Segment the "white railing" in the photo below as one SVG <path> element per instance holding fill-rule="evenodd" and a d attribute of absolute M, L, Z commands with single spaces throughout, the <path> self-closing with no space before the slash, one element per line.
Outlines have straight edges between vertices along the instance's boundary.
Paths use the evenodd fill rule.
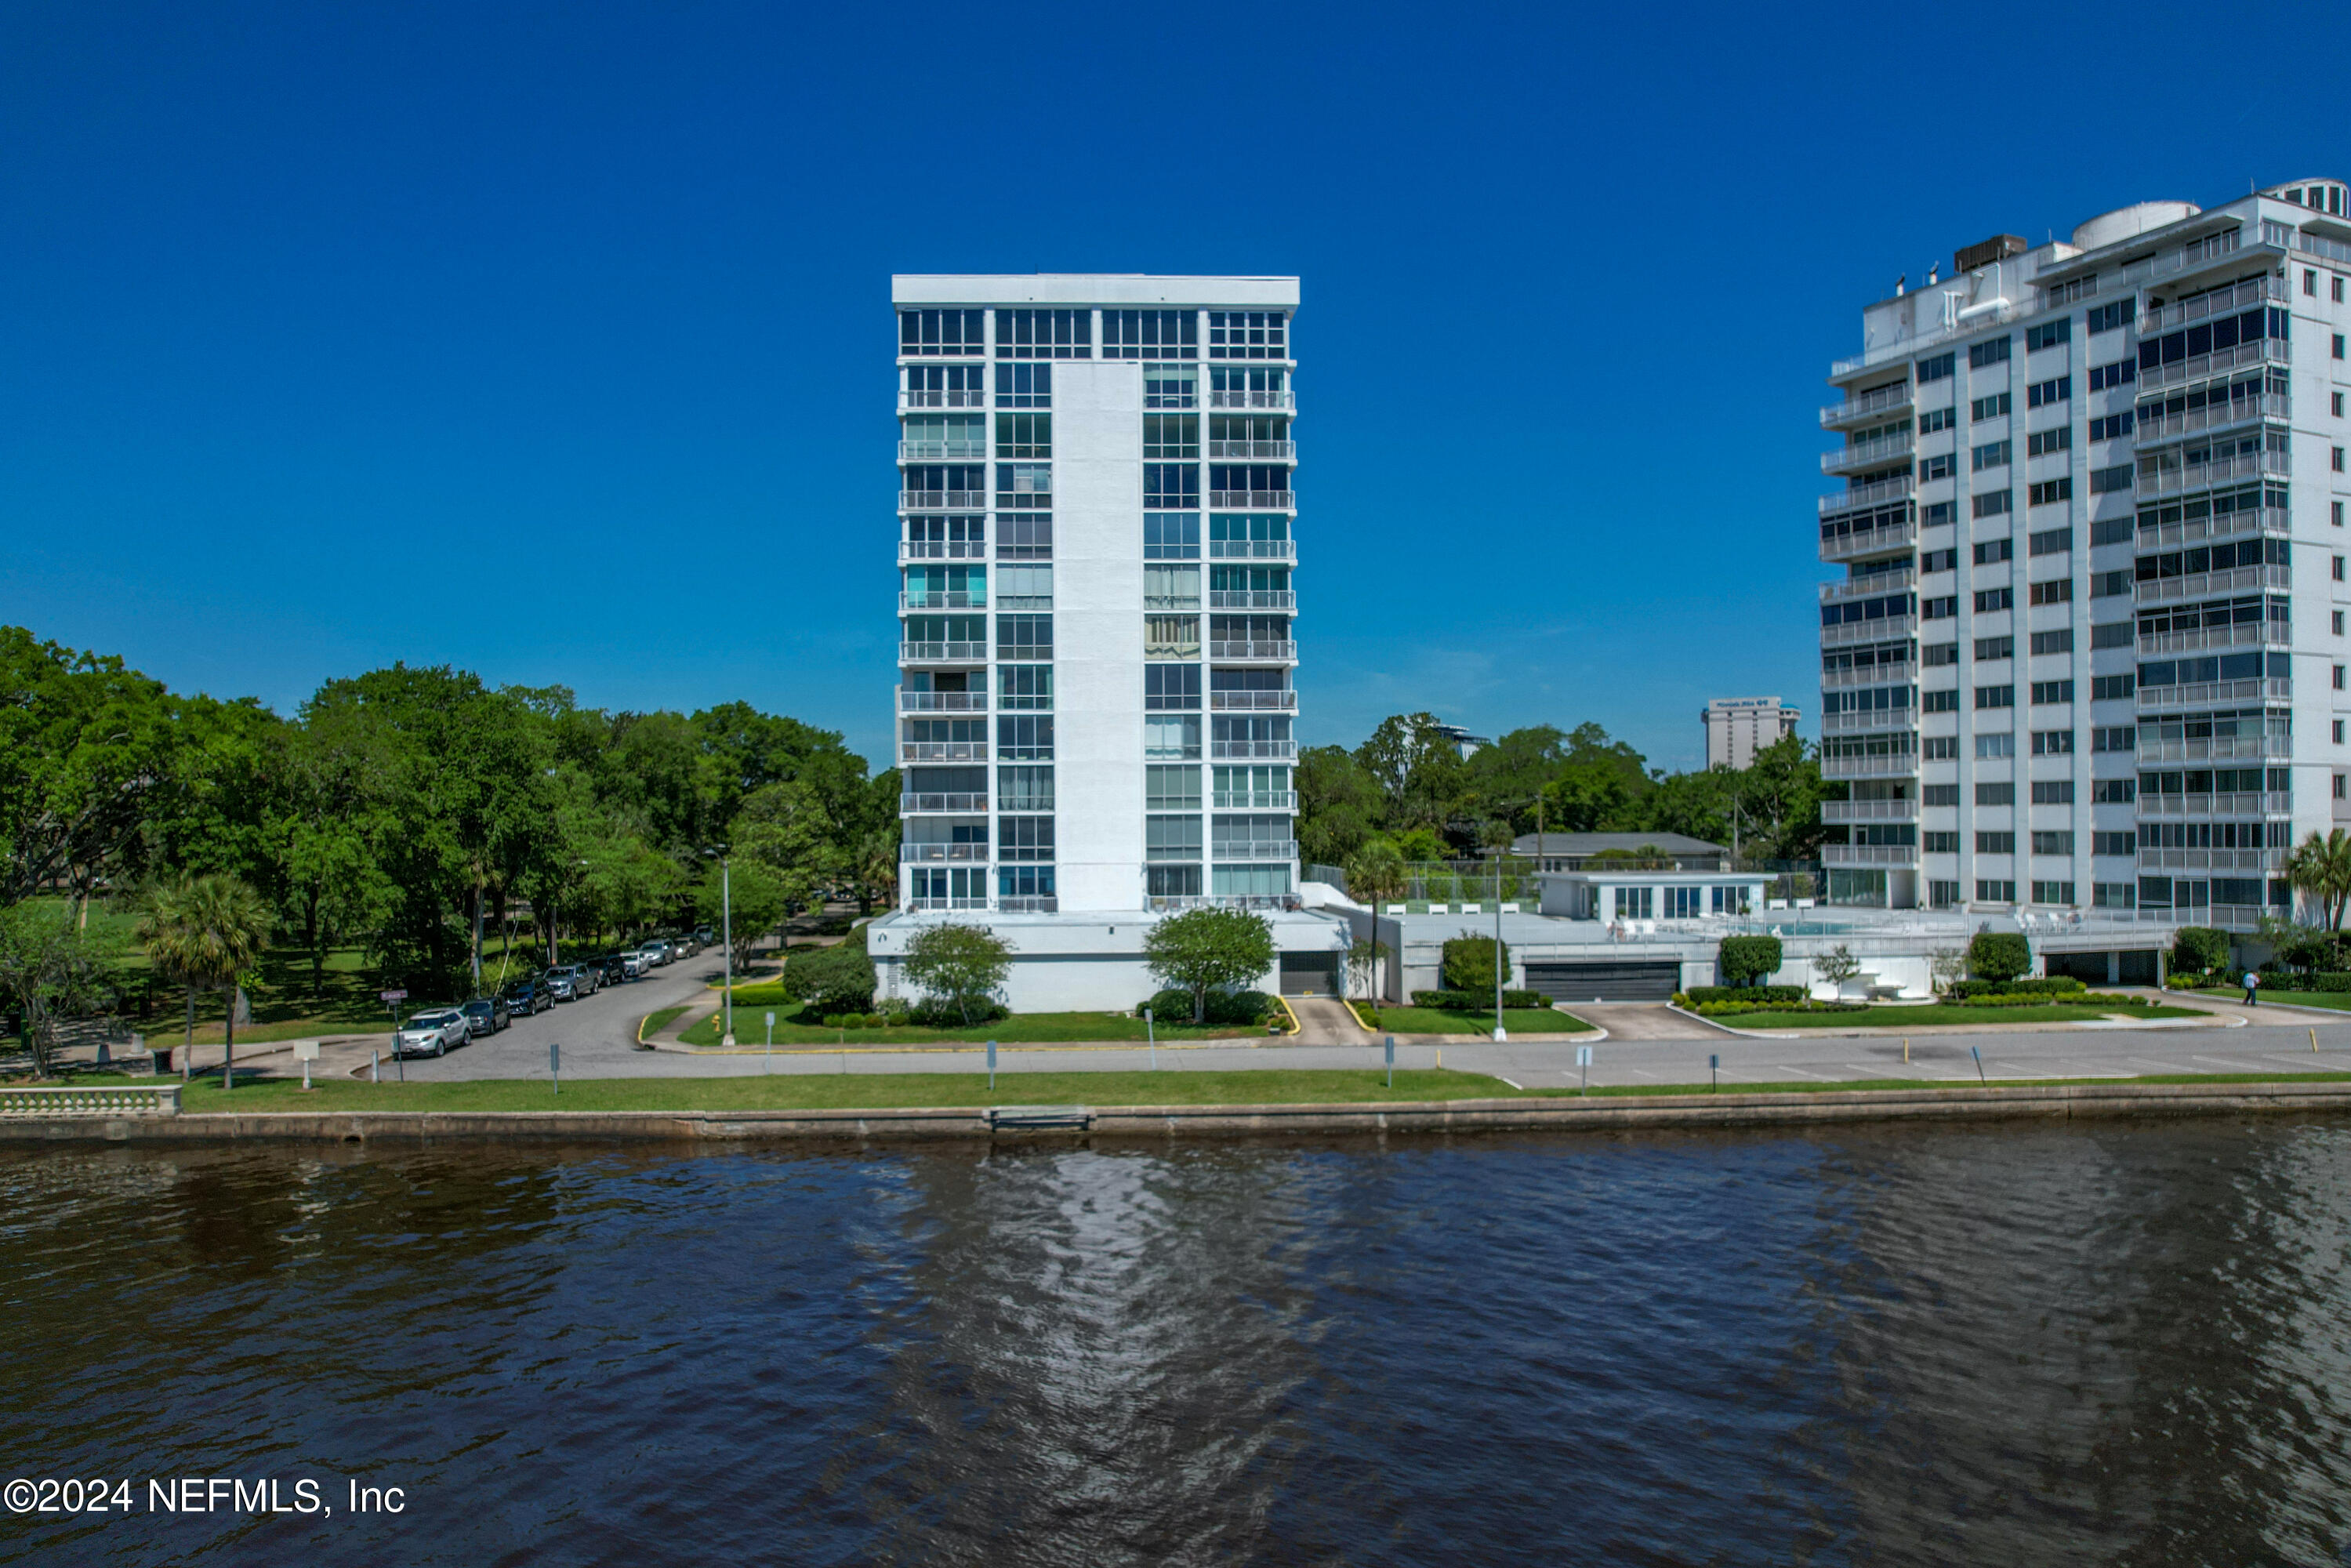
<path fill-rule="evenodd" d="M 1295 690 L 1210 691 L 1209 706 L 1212 711 L 1289 711 L 1296 708 Z"/>
<path fill-rule="evenodd" d="M 2137 813 L 2140 818 L 2201 817 L 2291 814 L 2292 796 L 2286 792 L 2235 791 L 2203 794 L 2166 795 L 2140 794 Z"/>
<path fill-rule="evenodd" d="M 1896 664 L 1880 664 L 1860 669 L 1850 668 L 1823 671 L 1821 685 L 1824 690 L 1889 685 L 1908 684 L 1916 680 L 1918 667 L 1914 662 Z"/>
<path fill-rule="evenodd" d="M 2156 367 L 2140 369 L 2137 381 L 2141 389 L 2158 388 L 2225 373 L 2238 367 L 2260 363 L 2291 363 L 2291 350 L 2287 340 L 2266 338 Z"/>
<path fill-rule="evenodd" d="M 988 694 L 984 691 L 949 692 L 901 690 L 899 706 L 901 713 L 939 712 L 986 712 L 988 708 Z"/>
<path fill-rule="evenodd" d="M 1907 459 L 1914 449 L 1914 437 L 1906 432 L 1834 450 L 1821 455 L 1821 466 L 1823 473 L 1841 473 Z"/>
<path fill-rule="evenodd" d="M 2351 265 L 2351 246 L 2304 232 L 2297 231 L 2294 237 L 2294 248 L 2337 262 Z"/>
<path fill-rule="evenodd" d="M 2266 699 L 2290 700 L 2292 682 L 2288 677 L 2250 677 L 2241 679 L 2169 685 L 2140 685 L 2137 692 L 2138 707 L 2144 711 L 2200 706 L 2225 702 L 2258 702 Z"/>
<path fill-rule="evenodd" d="M 1918 536 L 1918 526 L 1914 522 L 1861 532 L 1822 537 L 1819 557 L 1824 561 L 1837 561 L 1914 547 Z"/>
<path fill-rule="evenodd" d="M 1156 393 L 1146 392 L 1144 401 L 1145 409 L 1149 412 L 1170 410 L 1192 410 L 1198 406 L 1196 392 L 1165 392 Z"/>
<path fill-rule="evenodd" d="M 1855 643 L 1901 640 L 1917 634 L 1917 618 L 1909 614 L 1870 621 L 1844 622 L 1821 627 L 1821 643 L 1825 648 Z"/>
<path fill-rule="evenodd" d="M 1058 895 L 1005 895 L 998 897 L 996 907 L 999 913 L 1058 913 Z"/>
<path fill-rule="evenodd" d="M 899 559 L 902 563 L 914 560 L 949 559 L 984 559 L 987 557 L 986 540 L 900 540 Z"/>
<path fill-rule="evenodd" d="M 2138 497 L 2160 497 L 2210 486 L 2217 483 L 2269 476 L 2285 477 L 2291 475 L 2290 454 L 2265 451 L 2257 453 L 2239 454 L 2201 463 L 2176 466 L 2158 465 L 2142 457 L 2134 480 Z"/>
<path fill-rule="evenodd" d="M 1820 760 L 1823 777 L 1832 779 L 1850 779 L 1911 775 L 1918 770 L 1919 755 L 1915 751 L 1902 754 L 1854 756 L 1823 756 Z"/>
<path fill-rule="evenodd" d="M 1888 387 L 1878 388 L 1837 404 L 1823 407 L 1820 411 L 1820 423 L 1824 428 L 1862 422 L 1910 405 L 1915 396 L 1911 382 L 1906 380 Z"/>
<path fill-rule="evenodd" d="M 2141 528 L 2137 536 L 2137 549 L 2176 546 L 2256 532 L 2282 537 L 2291 536 L 2291 513 L 2288 508 L 2264 507 L 2199 518 L 2161 524 L 2151 529 Z"/>
<path fill-rule="evenodd" d="M 2291 415 L 2290 399 L 2280 394 L 2266 393 L 2159 418 L 2138 418 L 2132 436 L 2136 446 L 2223 428 L 2262 418 L 2288 419 Z"/>
<path fill-rule="evenodd" d="M 988 796 L 984 792 L 925 792 L 901 794 L 900 809 L 902 814 L 947 813 L 985 813 L 988 808 Z"/>
<path fill-rule="evenodd" d="M 1207 505 L 1212 508 L 1251 510 L 1288 510 L 1294 507 L 1294 491 L 1283 489 L 1265 491 L 1213 490 L 1209 492 Z"/>
<path fill-rule="evenodd" d="M 1200 645 L 1196 643 L 1166 643 L 1147 641 L 1144 651 L 1146 660 L 1197 660 L 1200 656 Z"/>
<path fill-rule="evenodd" d="M 74 1117 L 119 1118 L 178 1115 L 180 1084 L 163 1083 L 150 1085 L 60 1086 L 0 1086 L 0 1119 L 39 1119 Z"/>
<path fill-rule="evenodd" d="M 926 762 L 986 760 L 989 754 L 987 741 L 905 741 L 901 743 L 902 762 Z"/>
<path fill-rule="evenodd" d="M 2143 728 L 2135 752 L 2139 765 L 2156 762 L 2274 758 L 2291 759 L 2292 737 L 2282 736 L 2228 737 L 2189 739 L 2147 739 Z"/>
<path fill-rule="evenodd" d="M 1297 796 L 1293 790 L 1269 791 L 1212 791 L 1211 807 L 1217 810 L 1293 810 L 1296 807 Z"/>
<path fill-rule="evenodd" d="M 1906 865 L 1917 861 L 1920 851 L 1917 844 L 1823 844 L 1822 849 L 1823 862 L 1825 866 L 1874 866 Z"/>
<path fill-rule="evenodd" d="M 1145 895 L 1145 907 L 1149 912 L 1159 913 L 1208 907 L 1278 910 L 1296 910 L 1302 907 L 1302 901 L 1297 894 L 1259 895 Z"/>
<path fill-rule="evenodd" d="M 984 642 L 902 642 L 899 658 L 901 663 L 955 662 L 981 662 L 987 658 L 987 644 Z"/>
<path fill-rule="evenodd" d="M 1296 541 L 1289 539 L 1211 539 L 1209 543 L 1209 559 L 1294 560 L 1296 557 Z"/>
<path fill-rule="evenodd" d="M 929 461 L 985 459 L 987 455 L 987 442 L 982 438 L 975 440 L 902 440 L 898 446 L 901 460 Z"/>
<path fill-rule="evenodd" d="M 902 390 L 900 406 L 904 409 L 925 408 L 982 408 L 986 406 L 987 395 L 985 390 Z"/>
<path fill-rule="evenodd" d="M 988 846 L 982 842 L 908 842 L 901 844 L 901 863 L 953 862 L 986 862 L 988 859 Z"/>
<path fill-rule="evenodd" d="M 903 511 L 962 510 L 984 511 L 987 504 L 987 492 L 981 490 L 901 490 L 898 508 Z"/>
<path fill-rule="evenodd" d="M 1818 510 L 1823 515 L 1875 505 L 1908 497 L 1915 487 L 1914 476 L 1904 475 L 1820 497 Z"/>
<path fill-rule="evenodd" d="M 2154 335 L 2199 320 L 2237 312 L 2245 306 L 2264 301 L 2290 302 L 2293 295 L 2284 281 L 2266 276 L 2241 280 L 2238 284 L 2144 313 L 2137 329 L 2141 337 Z"/>
<path fill-rule="evenodd" d="M 1207 443 L 1209 459 L 1245 460 L 1290 460 L 1295 456 L 1295 443 L 1290 440 L 1212 440 Z"/>
<path fill-rule="evenodd" d="M 1298 859 L 1298 846 L 1294 841 L 1228 841 L 1212 843 L 1210 859 L 1224 861 L 1289 861 Z"/>
<path fill-rule="evenodd" d="M 2249 646 L 2291 646 L 2291 635 L 2288 628 L 2264 621 L 2235 623 L 2231 625 L 2141 635 L 2138 640 L 2138 653 L 2143 656 Z"/>
<path fill-rule="evenodd" d="M 1207 393 L 1208 407 L 1212 409 L 1245 409 L 1288 410 L 1294 407 L 1294 393 L 1287 390 L 1266 392 L 1244 391 L 1212 391 Z"/>
<path fill-rule="evenodd" d="M 1211 590 L 1208 594 L 1209 609 L 1228 611 L 1263 611 L 1295 612 L 1296 591 L 1288 590 Z"/>
<path fill-rule="evenodd" d="M 1865 599 L 1909 590 L 1916 586 L 1918 575 L 1914 568 L 1904 567 L 1890 570 L 1872 573 L 1820 585 L 1819 599 L 1824 604 L 1855 599 Z"/>
<path fill-rule="evenodd" d="M 1050 487 L 996 491 L 996 506 L 1001 510 L 1034 510 L 1050 509 L 1052 505 L 1052 493 Z"/>
<path fill-rule="evenodd" d="M 1238 760 L 1281 760 L 1294 758 L 1297 748 L 1295 740 L 1211 740 L 1209 753 L 1211 758 Z"/>
<path fill-rule="evenodd" d="M 985 591 L 979 592 L 946 591 L 902 591 L 900 598 L 901 612 L 986 609 L 988 602 Z"/>
<path fill-rule="evenodd" d="M 2134 581 L 2134 603 L 2160 603 L 2237 592 L 2252 588 L 2291 588 L 2291 568 L 2287 565 L 2263 563 L 2157 580 Z"/>
<path fill-rule="evenodd" d="M 915 911 L 981 911 L 988 908 L 988 900 L 984 896 L 935 898 L 914 897 L 908 900 L 907 908 Z"/>
<path fill-rule="evenodd" d="M 2269 871 L 2282 868 L 2287 852 L 2283 850 L 2230 850 L 2142 847 L 2137 853 L 2141 869 L 2234 871 Z"/>
<path fill-rule="evenodd" d="M 1208 659 L 1215 661 L 1239 662 L 1265 661 L 1290 662 L 1297 659 L 1295 641 L 1210 641 L 1207 645 Z"/>
<path fill-rule="evenodd" d="M 1188 594 L 1144 594 L 1144 605 L 1146 612 L 1160 612 L 1197 611 L 1200 607 L 1199 594 L 1196 591 Z"/>
<path fill-rule="evenodd" d="M 1917 709 L 1905 707 L 1823 714 L 1822 723 L 1823 733 L 1845 733 L 1908 729 L 1916 724 Z"/>
<path fill-rule="evenodd" d="M 1917 820 L 1920 801 L 1914 798 L 1886 800 L 1854 800 L 1821 802 L 1822 820 L 1824 823 L 1844 824 L 1864 821 L 1905 821 Z"/>

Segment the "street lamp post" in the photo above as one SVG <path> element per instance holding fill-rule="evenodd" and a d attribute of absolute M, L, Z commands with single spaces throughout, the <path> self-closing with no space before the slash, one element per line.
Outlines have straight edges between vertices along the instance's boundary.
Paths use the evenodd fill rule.
<path fill-rule="evenodd" d="M 1503 993 L 1507 965 L 1502 940 L 1501 913 L 1499 894 L 1500 881 L 1498 860 L 1497 866 L 1495 909 L 1496 977 L 1495 988 L 1496 1027 L 1493 1037 L 1496 1041 L 1507 1041 L 1508 1034 L 1503 1020 Z"/>
<path fill-rule="evenodd" d="M 731 963 L 731 869 L 729 863 L 729 846 L 723 845 L 702 852 L 705 858 L 718 858 L 722 872 L 722 942 L 724 970 L 724 1022 L 721 1043 L 728 1048 L 737 1044 L 733 1025 L 733 994 Z"/>

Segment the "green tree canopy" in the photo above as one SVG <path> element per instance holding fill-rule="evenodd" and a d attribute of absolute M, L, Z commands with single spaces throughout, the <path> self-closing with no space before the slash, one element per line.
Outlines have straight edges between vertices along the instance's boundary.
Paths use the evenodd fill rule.
<path fill-rule="evenodd" d="M 976 1011 L 986 1012 L 994 1003 L 1012 967 L 1010 946 L 986 926 L 953 922 L 942 922 L 920 929 L 905 945 L 902 965 L 909 981 L 935 1001 L 956 1009 L 967 1025 Z"/>
<path fill-rule="evenodd" d="M 1205 1019 L 1208 992 L 1247 987 L 1263 977 L 1275 963 L 1276 947 L 1270 922 L 1245 909 L 1204 907 L 1161 918 L 1145 937 L 1144 950 L 1150 972 L 1166 985 L 1192 992 L 1195 1022 Z"/>

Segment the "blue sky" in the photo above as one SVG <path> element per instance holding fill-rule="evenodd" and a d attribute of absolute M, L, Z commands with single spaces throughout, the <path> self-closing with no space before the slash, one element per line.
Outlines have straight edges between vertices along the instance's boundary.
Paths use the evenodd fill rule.
<path fill-rule="evenodd" d="M 566 684 L 596 706 L 692 708 L 737 696 L 839 729 L 872 757 L 888 744 L 893 632 L 890 273 L 1081 270 L 1301 275 L 1302 737 L 1353 743 L 1385 713 L 1426 707 L 1482 731 L 1595 719 L 1671 767 L 1695 763 L 1707 697 L 1779 693 L 1815 708 L 1812 526 L 1826 363 L 1858 346 L 1858 308 L 1962 245 L 2007 230 L 2038 241 L 2102 210 L 2158 196 L 2212 202 L 2290 177 L 2351 174 L 2340 110 L 2351 7 L 2036 7 L 2022 26 L 1917 7 L 1279 7 L 609 5 L 127 5 L 15 7 L 0 67 L 0 621 L 122 655 L 173 685 L 293 707 L 323 679 L 400 659 L 471 666 L 496 683 Z"/>

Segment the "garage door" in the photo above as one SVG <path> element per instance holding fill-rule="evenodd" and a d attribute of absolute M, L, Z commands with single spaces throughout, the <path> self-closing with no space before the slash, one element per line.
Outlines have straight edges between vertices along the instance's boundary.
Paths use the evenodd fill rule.
<path fill-rule="evenodd" d="M 1280 983 L 1281 994 L 1286 996 L 1336 995 L 1339 956 L 1336 952 L 1285 952 L 1280 955 Z"/>
<path fill-rule="evenodd" d="M 1555 963 L 1530 962 L 1524 966 L 1527 987 L 1558 1001 L 1643 1001 L 1668 999 L 1679 988 L 1681 968 L 1677 961 L 1619 961 L 1612 962 Z"/>

